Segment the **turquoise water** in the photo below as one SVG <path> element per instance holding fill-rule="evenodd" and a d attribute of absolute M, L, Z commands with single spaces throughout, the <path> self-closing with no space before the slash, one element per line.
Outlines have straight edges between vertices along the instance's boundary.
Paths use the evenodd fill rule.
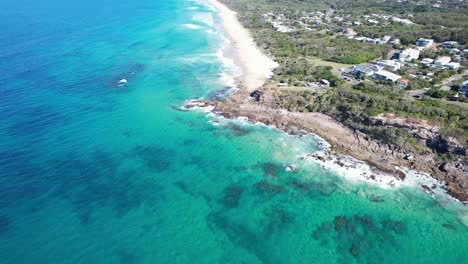
<path fill-rule="evenodd" d="M 298 160 L 299 155 L 320 150 L 318 141 L 312 137 L 292 137 L 265 126 L 221 120 L 219 127 L 208 124 L 212 118 L 201 112 L 184 112 L 176 110 L 187 99 L 202 97 L 208 98 L 225 89 L 226 84 L 220 76 L 228 71 L 218 53 L 225 43 L 217 27 L 219 19 L 211 8 L 199 2 L 178 0 L 112 1 L 82 1 L 78 2 L 18 0 L 0 3 L 0 118 L 0 256 L 1 263 L 364 263 L 463 263 L 468 257 L 467 208 L 444 197 L 432 198 L 417 187 L 405 187 L 395 190 L 352 181 L 347 177 L 308 161 Z M 282 164 L 296 164 L 297 172 L 285 172 Z M 117 82 L 127 78 L 128 84 L 119 87 Z"/>

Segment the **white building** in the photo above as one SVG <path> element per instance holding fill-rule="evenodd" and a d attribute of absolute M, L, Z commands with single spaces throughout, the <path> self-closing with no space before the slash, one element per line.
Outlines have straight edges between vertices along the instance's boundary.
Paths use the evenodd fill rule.
<path fill-rule="evenodd" d="M 433 39 L 429 39 L 421 38 L 417 40 L 415 44 L 417 45 L 415 46 L 421 47 L 425 49 L 430 47 L 435 44 Z"/>
<path fill-rule="evenodd" d="M 400 52 L 399 56 L 399 60 L 402 62 L 409 62 L 413 60 L 414 59 L 418 59 L 419 55 L 420 55 L 420 51 L 416 49 L 409 48 Z"/>
<path fill-rule="evenodd" d="M 444 66 L 447 68 L 451 70 L 456 70 L 460 68 L 460 63 L 455 62 L 451 62 L 449 63 L 448 63 Z"/>
<path fill-rule="evenodd" d="M 400 69 L 401 67 L 401 63 L 398 62 L 393 60 L 380 60 L 382 61 L 378 61 L 377 64 L 388 70 L 395 71 Z"/>
<path fill-rule="evenodd" d="M 350 73 L 354 75 L 358 75 L 363 74 L 363 75 L 370 76 L 374 74 L 375 72 L 375 70 L 369 65 L 356 65 L 358 66 L 354 66 L 350 71 Z"/>
<path fill-rule="evenodd" d="M 451 58 L 447 56 L 442 56 L 444 57 L 439 57 L 434 63 L 435 65 L 440 67 L 444 66 L 450 62 L 451 60 Z"/>
<path fill-rule="evenodd" d="M 383 40 L 386 44 L 391 38 L 391 36 L 385 36 L 382 38 L 382 42 Z"/>
<path fill-rule="evenodd" d="M 468 96 L 468 80 L 464 82 L 463 82 L 461 86 L 458 91 L 460 93 L 465 94 L 463 95 Z"/>
<path fill-rule="evenodd" d="M 385 70 L 380 70 L 376 72 L 375 72 L 373 76 L 375 79 L 384 80 L 388 81 L 395 82 L 402 78 L 402 76 L 395 74 Z"/>
<path fill-rule="evenodd" d="M 428 65 L 433 63 L 434 61 L 433 59 L 429 58 L 425 58 L 421 60 L 421 64 Z"/>
<path fill-rule="evenodd" d="M 447 41 L 443 42 L 442 46 L 445 48 L 452 48 L 458 45 L 458 42 L 456 41 Z"/>

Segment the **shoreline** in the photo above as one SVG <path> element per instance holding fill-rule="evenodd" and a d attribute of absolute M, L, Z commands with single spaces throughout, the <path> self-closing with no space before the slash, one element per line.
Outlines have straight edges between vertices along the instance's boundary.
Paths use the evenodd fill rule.
<path fill-rule="evenodd" d="M 242 83 L 242 86 L 250 92 L 261 87 L 264 83 L 273 73 L 273 69 L 277 67 L 278 63 L 275 62 L 261 51 L 256 45 L 248 30 L 243 27 L 237 18 L 237 13 L 233 11 L 223 4 L 215 0 L 206 0 L 216 11 L 221 19 L 223 32 L 230 42 L 230 52 L 237 67 L 239 67 L 241 74 L 235 77 Z"/>
<path fill-rule="evenodd" d="M 320 113 L 308 113 L 290 112 L 286 110 L 272 108 L 267 103 L 254 101 L 250 94 L 260 88 L 264 98 L 271 96 L 271 90 L 263 89 L 266 81 L 272 75 L 274 68 L 279 65 L 264 54 L 255 44 L 248 30 L 243 27 L 238 20 L 236 13 L 223 4 L 215 0 L 206 0 L 210 5 L 214 7 L 222 21 L 222 28 L 227 37 L 231 42 L 231 49 L 234 63 L 241 71 L 241 75 L 235 78 L 240 82 L 238 86 L 239 90 L 229 96 L 224 102 L 214 102 L 214 110 L 227 118 L 247 117 L 250 121 L 263 123 L 267 125 L 272 125 L 286 132 L 292 127 L 301 129 L 325 139 L 331 147 L 332 152 L 346 155 L 366 163 L 370 166 L 385 173 L 391 174 L 398 178 L 405 177 L 399 169 L 403 167 L 420 172 L 430 174 L 432 178 L 445 183 L 444 188 L 449 195 L 465 204 L 468 200 L 468 194 L 464 188 L 463 182 L 460 183 L 438 170 L 439 165 L 432 155 L 420 155 L 407 152 L 397 147 L 383 144 L 370 138 L 358 131 L 354 131 L 335 120 L 331 117 Z M 424 185 L 420 186 L 425 189 Z"/>

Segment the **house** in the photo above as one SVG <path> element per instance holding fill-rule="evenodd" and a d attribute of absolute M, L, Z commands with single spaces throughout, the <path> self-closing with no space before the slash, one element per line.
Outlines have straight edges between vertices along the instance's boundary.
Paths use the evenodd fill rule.
<path fill-rule="evenodd" d="M 402 76 L 395 74 L 385 70 L 380 70 L 376 72 L 375 72 L 373 76 L 373 78 L 380 80 L 391 81 L 391 82 L 395 82 L 400 79 L 402 78 Z"/>
<path fill-rule="evenodd" d="M 442 47 L 445 48 L 452 48 L 457 46 L 458 44 L 458 42 L 454 41 L 445 41 L 447 42 L 443 42 Z"/>
<path fill-rule="evenodd" d="M 415 42 L 416 46 L 421 47 L 424 49 L 431 47 L 433 44 L 434 46 L 434 41 L 433 39 L 429 39 L 421 38 L 419 39 Z"/>
<path fill-rule="evenodd" d="M 353 30 L 355 29 L 350 28 L 346 28 L 344 29 L 343 30 L 343 34 L 347 36 L 355 36 L 358 34 Z"/>
<path fill-rule="evenodd" d="M 400 44 L 400 39 L 394 39 L 390 41 L 389 40 L 389 44 L 396 45 Z"/>
<path fill-rule="evenodd" d="M 447 68 L 451 70 L 456 70 L 460 68 L 460 63 L 455 62 L 451 62 L 449 63 L 448 63 L 444 66 Z"/>
<path fill-rule="evenodd" d="M 375 72 L 375 70 L 370 67 L 372 66 L 368 65 L 357 65 L 352 68 L 350 72 L 353 75 L 363 75 L 370 76 L 374 74 Z"/>
<path fill-rule="evenodd" d="M 391 36 L 384 36 L 382 39 L 382 41 L 386 43 L 390 41 L 389 40 L 391 39 Z"/>
<path fill-rule="evenodd" d="M 320 82 L 321 84 L 326 86 L 330 86 L 330 82 L 328 80 L 324 79 L 320 80 Z"/>
<path fill-rule="evenodd" d="M 434 61 L 434 59 L 429 58 L 425 58 L 421 60 L 421 64 L 426 65 L 432 64 Z"/>
<path fill-rule="evenodd" d="M 460 93 L 464 94 L 466 98 L 467 96 L 468 98 L 468 79 L 467 81 L 463 82 L 458 91 Z"/>
<path fill-rule="evenodd" d="M 379 65 L 388 70 L 395 71 L 400 69 L 401 67 L 401 63 L 398 62 L 393 60 L 382 60 L 377 62 L 377 65 Z"/>
<path fill-rule="evenodd" d="M 451 58 L 447 56 L 441 56 L 443 57 L 439 57 L 434 63 L 436 66 L 441 67 L 445 66 L 447 64 L 451 61 Z"/>
<path fill-rule="evenodd" d="M 420 51 L 416 49 L 409 48 L 400 52 L 399 56 L 399 60 L 402 62 L 409 62 L 413 60 L 414 59 L 418 59 L 419 55 L 420 55 Z"/>
<path fill-rule="evenodd" d="M 446 50 L 448 51 L 448 52 L 453 55 L 454 55 L 458 54 L 462 51 L 456 48 L 450 48 Z"/>
<path fill-rule="evenodd" d="M 406 87 L 408 86 L 410 82 L 409 80 L 404 78 L 399 78 L 401 79 L 397 80 L 397 85 L 399 85 L 401 87 Z"/>

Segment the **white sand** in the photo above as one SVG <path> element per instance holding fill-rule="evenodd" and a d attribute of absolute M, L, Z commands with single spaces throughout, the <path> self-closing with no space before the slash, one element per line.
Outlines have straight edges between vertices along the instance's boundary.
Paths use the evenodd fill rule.
<path fill-rule="evenodd" d="M 216 9 L 222 21 L 222 25 L 225 33 L 232 43 L 234 51 L 234 60 L 237 66 L 241 69 L 242 73 L 240 79 L 247 90 L 252 91 L 262 86 L 265 82 L 267 78 L 271 77 L 273 69 L 279 65 L 259 50 L 255 44 L 248 30 L 244 28 L 238 20 L 236 12 L 232 11 L 223 4 L 215 0 L 207 0 L 209 4 Z"/>

